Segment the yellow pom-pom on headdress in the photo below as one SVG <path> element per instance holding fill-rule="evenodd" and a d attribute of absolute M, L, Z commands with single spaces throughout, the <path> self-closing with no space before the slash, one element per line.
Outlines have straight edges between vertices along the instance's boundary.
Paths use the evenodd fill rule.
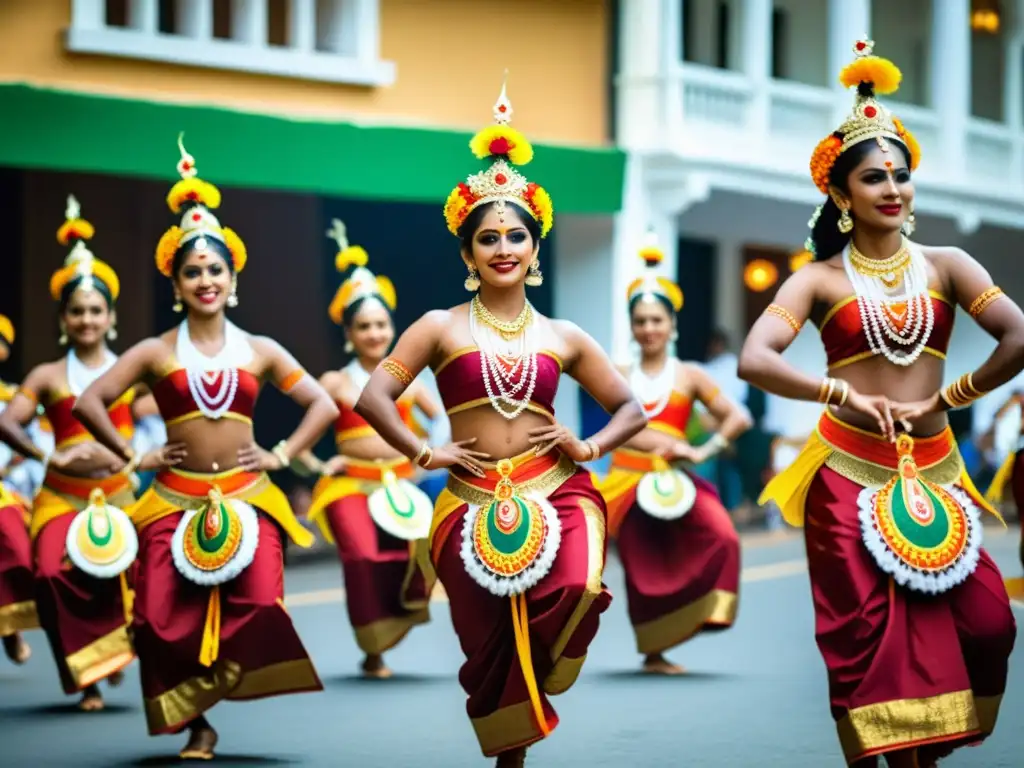
<path fill-rule="evenodd" d="M 7 316 L 0 314 L 0 336 L 8 345 L 13 344 L 15 337 L 15 330 L 12 321 Z"/>
<path fill-rule="evenodd" d="M 337 290 L 328 309 L 328 315 L 336 325 L 342 324 L 345 310 L 359 299 L 370 297 L 376 298 L 392 312 L 397 306 L 397 295 L 393 284 L 389 278 L 375 275 L 367 268 L 368 254 L 361 246 L 350 245 L 344 223 L 338 219 L 333 219 L 331 228 L 327 232 L 327 237 L 335 241 L 338 247 L 338 251 L 335 257 L 335 265 L 339 272 L 343 272 L 354 266 L 353 271 Z"/>
<path fill-rule="evenodd" d="M 488 168 L 468 177 L 466 182 L 458 184 L 448 196 L 443 210 L 448 230 L 456 236 L 467 216 L 480 205 L 493 202 L 502 209 L 507 202 L 515 203 L 540 223 L 541 237 L 546 237 L 553 226 L 553 205 L 549 194 L 540 186 L 527 180 L 515 167 L 529 163 L 533 157 L 533 147 L 523 134 L 509 125 L 512 115 L 512 108 L 504 84 L 493 110 L 495 123 L 479 131 L 470 141 L 470 147 L 474 155 L 480 159 L 489 158 L 493 161 Z"/>
<path fill-rule="evenodd" d="M 68 195 L 64 223 L 57 232 L 57 240 L 63 245 L 72 245 L 71 249 L 64 261 L 64 265 L 53 273 L 50 280 L 50 295 L 56 302 L 60 299 L 65 287 L 74 280 L 81 278 L 75 290 L 84 291 L 96 290 L 96 281 L 102 282 L 109 292 L 111 300 L 116 301 L 120 291 L 119 279 L 115 271 L 107 264 L 94 256 L 84 242 L 96 234 L 93 225 L 81 217 L 80 204 L 73 195 Z"/>
<path fill-rule="evenodd" d="M 238 273 L 243 270 L 247 260 L 247 253 L 244 243 L 234 231 L 222 226 L 212 211 L 221 205 L 221 193 L 216 186 L 199 178 L 194 157 L 189 154 L 183 145 L 183 132 L 178 138 L 180 158 L 176 168 L 182 179 L 174 184 L 166 198 L 168 208 L 175 214 L 183 214 L 179 225 L 170 227 L 159 240 L 155 255 L 156 265 L 161 274 L 171 278 L 174 255 L 183 245 L 193 242 L 200 248 L 208 237 L 218 241 L 230 252 L 233 270 Z"/>
<path fill-rule="evenodd" d="M 876 94 L 890 94 L 897 91 L 902 77 L 900 70 L 889 60 L 873 55 L 874 42 L 863 38 L 854 44 L 855 59 L 840 72 L 840 82 L 848 88 L 856 88 L 854 108 L 840 127 L 820 142 L 811 157 L 810 170 L 813 181 L 820 191 L 828 195 L 830 174 L 838 157 L 849 148 L 867 140 L 875 140 L 884 151 L 888 151 L 889 141 L 898 141 L 906 147 L 911 157 L 910 168 L 915 171 L 920 160 L 920 148 L 915 138 L 876 98 Z"/>
<path fill-rule="evenodd" d="M 664 253 L 658 241 L 656 233 L 652 230 L 647 233 L 644 242 L 637 254 L 645 264 L 645 273 L 631 282 L 627 289 L 627 300 L 631 304 L 638 295 L 641 301 L 657 300 L 656 297 L 660 297 L 668 302 L 675 312 L 681 311 L 684 301 L 683 292 L 677 284 L 665 277 L 654 274 L 652 270 L 659 266 L 664 261 Z"/>

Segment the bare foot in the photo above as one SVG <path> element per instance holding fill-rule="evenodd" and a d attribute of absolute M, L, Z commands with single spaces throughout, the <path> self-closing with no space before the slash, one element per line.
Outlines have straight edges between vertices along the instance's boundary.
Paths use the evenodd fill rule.
<path fill-rule="evenodd" d="M 661 654 L 658 654 L 650 654 L 645 657 L 642 668 L 645 673 L 671 676 L 684 674 L 686 669 L 669 661 Z"/>
<path fill-rule="evenodd" d="M 104 702 L 101 693 L 96 685 L 92 685 L 83 690 L 83 696 L 78 705 L 79 709 L 86 712 L 94 712 L 104 710 Z"/>
<path fill-rule="evenodd" d="M 31 656 L 31 648 L 20 633 L 16 632 L 3 638 L 3 644 L 6 655 L 15 664 L 22 665 L 28 661 Z"/>
<path fill-rule="evenodd" d="M 524 747 L 501 752 L 497 757 L 495 768 L 523 768 L 525 765 L 526 748 Z"/>
<path fill-rule="evenodd" d="M 198 722 L 193 724 L 188 742 L 178 755 L 183 760 L 211 760 L 214 756 L 214 749 L 218 740 L 218 735 L 205 718 L 201 718 Z"/>
<path fill-rule="evenodd" d="M 362 664 L 362 672 L 365 677 L 376 679 L 386 679 L 392 677 L 392 671 L 385 665 L 381 654 L 367 654 Z"/>
<path fill-rule="evenodd" d="M 107 683 L 112 687 L 117 687 L 122 684 L 124 679 L 124 672 L 119 670 L 107 677 Z"/>

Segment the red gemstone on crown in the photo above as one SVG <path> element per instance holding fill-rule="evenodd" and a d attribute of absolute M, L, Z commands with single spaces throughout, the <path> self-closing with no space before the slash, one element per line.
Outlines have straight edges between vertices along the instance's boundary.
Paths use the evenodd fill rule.
<path fill-rule="evenodd" d="M 503 104 L 498 106 L 498 110 L 503 113 L 507 111 L 507 106 Z"/>
<path fill-rule="evenodd" d="M 862 51 L 867 47 L 865 42 L 859 40 L 856 44 L 856 48 L 858 51 Z"/>
<path fill-rule="evenodd" d="M 193 213 L 192 216 L 192 220 L 196 222 L 200 221 L 202 217 L 201 214 L 197 213 Z"/>
<path fill-rule="evenodd" d="M 870 118 L 874 118 L 877 114 L 877 109 L 874 107 L 869 105 L 864 108 L 863 112 L 866 117 Z"/>
<path fill-rule="evenodd" d="M 495 183 L 499 185 L 504 185 L 507 181 L 507 177 L 501 173 L 497 173 L 494 178 Z"/>

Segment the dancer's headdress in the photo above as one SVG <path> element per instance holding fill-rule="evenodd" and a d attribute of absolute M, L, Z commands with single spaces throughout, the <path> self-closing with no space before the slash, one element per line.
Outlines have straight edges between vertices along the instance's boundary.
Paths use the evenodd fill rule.
<path fill-rule="evenodd" d="M 681 288 L 673 281 L 665 277 L 656 275 L 653 271 L 664 259 L 664 254 L 658 243 L 655 232 L 649 232 L 638 254 L 645 265 L 644 273 L 631 282 L 627 290 L 627 299 L 631 307 L 634 300 L 645 301 L 654 301 L 660 299 L 664 301 L 676 312 L 680 311 L 684 302 L 684 297 Z"/>
<path fill-rule="evenodd" d="M 113 301 L 117 300 L 120 289 L 119 279 L 115 271 L 107 264 L 94 256 L 85 243 L 92 238 L 95 232 L 93 225 L 82 217 L 79 203 L 73 195 L 68 195 L 65 215 L 65 221 L 57 231 L 57 241 L 62 245 L 71 247 L 62 267 L 54 272 L 50 281 L 50 291 L 53 299 L 59 301 L 65 287 L 74 280 L 81 278 L 75 291 L 95 291 L 97 282 L 102 282 Z"/>
<path fill-rule="evenodd" d="M 874 140 L 886 151 L 890 140 L 900 141 L 910 152 L 910 169 L 915 171 L 920 161 L 921 153 L 919 144 L 898 118 L 876 99 L 876 94 L 887 95 L 897 91 L 902 78 L 900 70 L 890 60 L 873 55 L 874 41 L 863 39 L 854 44 L 855 59 L 842 70 L 838 79 L 847 88 L 856 87 L 854 109 L 839 128 L 820 142 L 815 149 L 810 162 L 810 173 L 815 184 L 822 193 L 829 194 L 829 178 L 833 165 L 841 154 L 852 146 L 868 140 Z"/>
<path fill-rule="evenodd" d="M 172 188 L 166 197 L 167 205 L 174 214 L 182 214 L 180 225 L 170 227 L 161 238 L 157 246 L 155 257 L 158 270 L 167 277 L 171 277 L 174 257 L 180 248 L 191 243 L 200 248 L 204 245 L 198 241 L 205 237 L 221 243 L 230 253 L 234 272 L 239 273 L 244 269 L 247 259 L 245 244 L 232 229 L 222 226 L 212 211 L 220 206 L 221 194 L 217 187 L 210 183 L 198 178 L 195 160 L 183 146 L 183 132 L 177 139 L 181 157 L 176 167 L 181 179 Z"/>
<path fill-rule="evenodd" d="M 468 215 L 478 206 L 492 201 L 503 207 L 505 202 L 513 202 L 526 210 L 540 225 L 541 237 L 546 237 L 553 225 L 553 206 L 551 198 L 544 188 L 527 180 L 515 167 L 528 164 L 533 159 L 533 148 L 524 135 L 510 126 L 512 108 L 504 84 L 493 110 L 495 123 L 479 131 L 471 140 L 470 147 L 474 155 L 481 159 L 490 158 L 491 163 L 488 168 L 468 177 L 465 183 L 458 184 L 449 195 L 444 208 L 444 214 L 449 231 L 456 234 Z"/>
<path fill-rule="evenodd" d="M 381 275 L 374 275 L 367 267 L 368 255 L 364 248 L 349 244 L 345 225 L 339 219 L 333 219 L 331 228 L 326 235 L 337 243 L 338 251 L 335 257 L 335 266 L 339 272 L 346 272 L 350 267 L 354 267 L 348 277 L 338 289 L 328 309 L 328 314 L 335 324 L 342 325 L 345 311 L 355 302 L 364 298 L 373 297 L 392 312 L 397 307 L 397 301 L 395 289 L 390 279 Z"/>
<path fill-rule="evenodd" d="M 0 314 L 0 339 L 6 342 L 9 347 L 13 343 L 15 338 L 15 330 L 12 321 L 7 316 Z"/>

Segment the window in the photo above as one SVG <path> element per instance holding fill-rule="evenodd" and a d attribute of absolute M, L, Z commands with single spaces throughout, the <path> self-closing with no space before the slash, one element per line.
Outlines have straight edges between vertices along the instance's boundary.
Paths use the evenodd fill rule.
<path fill-rule="evenodd" d="M 727 69 L 729 65 L 730 13 L 729 1 L 725 0 L 721 0 L 717 6 L 717 19 L 716 30 L 717 38 L 715 55 L 716 59 L 715 64 L 718 68 Z"/>
<path fill-rule="evenodd" d="M 395 65 L 379 58 L 379 0 L 153 0 L 72 0 L 71 24 L 66 35 L 66 46 L 69 51 L 161 61 L 167 63 L 371 86 L 387 86 L 395 81 Z"/>
<path fill-rule="evenodd" d="M 772 28 L 771 51 L 771 77 L 777 79 L 789 78 L 787 55 L 789 48 L 789 15 L 787 11 L 781 8 L 775 7 L 772 12 L 771 24 Z"/>

